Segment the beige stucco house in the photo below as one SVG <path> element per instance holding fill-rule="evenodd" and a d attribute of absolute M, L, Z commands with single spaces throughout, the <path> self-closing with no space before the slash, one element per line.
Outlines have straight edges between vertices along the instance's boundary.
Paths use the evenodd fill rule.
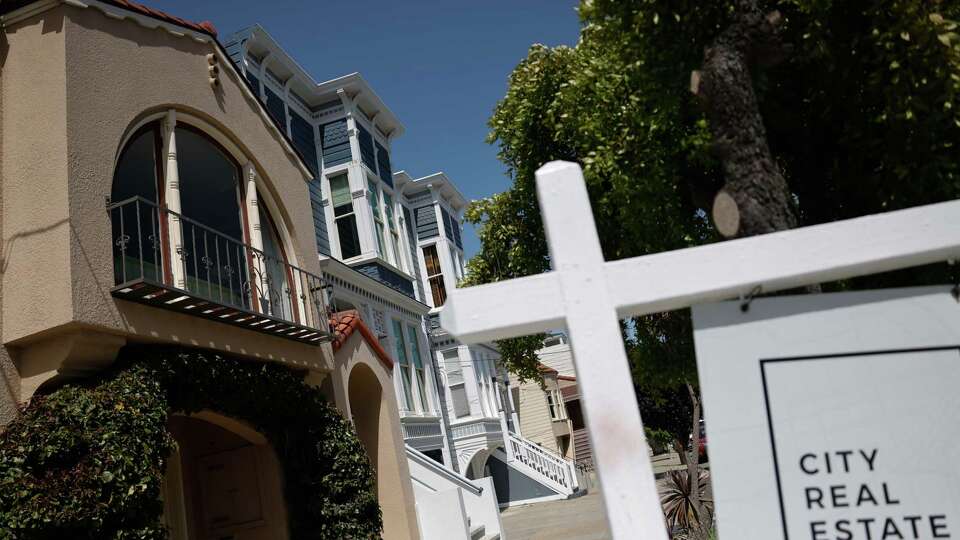
<path fill-rule="evenodd" d="M 355 426 L 376 471 L 386 538 L 419 538 L 411 487 L 391 377 L 392 361 L 354 313 L 330 316 L 326 307 L 307 184 L 312 175 L 292 145 L 227 59 L 211 25 L 192 23 L 121 0 L 22 0 L 0 4 L 0 343 L 0 426 L 10 421 L 34 394 L 104 369 L 126 344 L 173 344 L 227 353 L 254 362 L 275 362 L 311 371 L 307 381 L 319 386 Z M 240 538 L 286 538 L 284 500 L 276 496 L 283 481 L 267 440 L 242 422 L 211 413 L 173 419 L 170 428 L 181 448 L 167 476 L 167 517 L 175 538 L 207 538 L 210 532 L 192 509 L 208 503 L 197 467 L 211 456 L 195 451 L 200 447 L 219 449 L 241 474 L 258 474 L 262 520 L 239 533 L 219 523 L 218 534 Z"/>

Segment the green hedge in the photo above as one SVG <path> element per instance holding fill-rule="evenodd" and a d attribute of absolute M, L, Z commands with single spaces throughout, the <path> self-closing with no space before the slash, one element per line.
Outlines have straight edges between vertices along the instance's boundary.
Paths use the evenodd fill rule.
<path fill-rule="evenodd" d="M 61 388 L 46 396 L 37 396 L 0 437 L 0 539 L 164 539 L 168 534 L 159 521 L 162 512 L 161 487 L 166 461 L 175 443 L 165 427 L 169 413 L 191 413 L 206 409 L 249 423 L 269 440 L 281 463 L 291 540 L 377 538 L 383 528 L 371 466 L 350 424 L 324 399 L 319 390 L 302 383 L 304 374 L 270 363 L 253 363 L 203 352 L 153 348 L 126 348 L 114 368 L 90 381 Z"/>

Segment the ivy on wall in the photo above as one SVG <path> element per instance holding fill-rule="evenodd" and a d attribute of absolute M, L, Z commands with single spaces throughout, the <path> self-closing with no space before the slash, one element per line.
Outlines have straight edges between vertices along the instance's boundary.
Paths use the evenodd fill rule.
<path fill-rule="evenodd" d="M 291 540 L 378 538 L 383 526 L 370 463 L 349 422 L 314 388 L 303 383 L 303 374 L 272 363 L 253 363 L 203 352 L 154 347 L 126 348 L 113 369 L 93 379 L 63 387 L 46 396 L 37 396 L 0 437 L 0 539 L 166 539 L 168 534 L 160 520 L 163 508 L 161 489 L 166 463 L 175 443 L 166 428 L 168 414 L 210 410 L 250 424 L 267 438 L 280 460 Z"/>

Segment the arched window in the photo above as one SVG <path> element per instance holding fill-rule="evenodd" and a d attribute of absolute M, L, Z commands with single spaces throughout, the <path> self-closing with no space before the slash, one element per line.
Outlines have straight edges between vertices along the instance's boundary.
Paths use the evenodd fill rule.
<path fill-rule="evenodd" d="M 179 184 L 180 216 L 168 210 L 165 198 L 161 122 L 153 122 L 138 130 L 129 140 L 122 151 L 116 167 L 111 197 L 113 204 L 111 214 L 114 236 L 115 282 L 119 284 L 138 279 L 173 285 L 224 304 L 250 307 L 249 278 L 250 255 L 245 245 L 248 241 L 244 223 L 239 164 L 220 145 L 192 126 L 180 124 L 174 130 Z M 175 252 L 169 247 L 179 244 L 173 236 L 180 234 L 182 250 Z M 173 275 L 180 275 L 183 283 L 173 283 Z"/>
<path fill-rule="evenodd" d="M 110 200 L 117 205 L 112 212 L 114 265 L 115 283 L 120 284 L 140 278 L 163 282 L 164 274 L 161 262 L 164 258 L 162 246 L 162 235 L 166 229 L 160 221 L 156 209 L 162 174 L 159 164 L 160 145 L 158 123 L 152 123 L 140 129 L 131 137 L 121 153 L 115 171 Z"/>
<path fill-rule="evenodd" d="M 195 129 L 177 124 L 175 131 L 181 207 L 185 273 L 187 289 L 221 302 L 247 307 L 250 299 L 245 290 L 248 259 L 242 244 L 247 241 L 243 224 L 240 181 L 241 171 L 239 164 L 216 143 Z"/>
<path fill-rule="evenodd" d="M 287 260 L 277 228 L 266 207 L 262 204 L 258 204 L 264 255 L 265 253 L 264 285 L 259 292 L 261 305 L 264 312 L 287 320 L 292 320 L 296 318 L 293 299 L 295 294 L 287 270 Z"/>

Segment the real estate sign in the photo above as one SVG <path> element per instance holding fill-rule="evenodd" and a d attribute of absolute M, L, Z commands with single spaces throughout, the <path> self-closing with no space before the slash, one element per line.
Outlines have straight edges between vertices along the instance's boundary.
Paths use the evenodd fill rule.
<path fill-rule="evenodd" d="M 725 302 L 693 308 L 697 357 L 704 402 L 719 538 L 741 540 L 886 540 L 960 538 L 960 305 L 944 287 L 762 298 L 752 301 L 745 313 L 740 302 Z"/>

